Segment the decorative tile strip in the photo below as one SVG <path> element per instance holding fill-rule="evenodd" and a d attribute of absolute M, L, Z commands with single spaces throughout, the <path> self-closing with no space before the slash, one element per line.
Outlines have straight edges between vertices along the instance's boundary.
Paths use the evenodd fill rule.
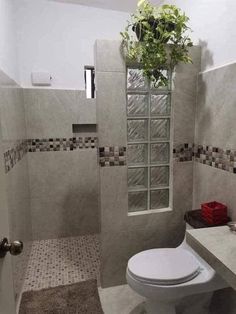
<path fill-rule="evenodd" d="M 27 152 L 28 150 L 27 140 L 23 140 L 18 142 L 12 147 L 4 152 L 5 174 L 6 173 L 8 173 L 16 164 L 18 162 L 22 159 Z"/>
<path fill-rule="evenodd" d="M 236 150 L 222 149 L 220 148 L 207 145 L 196 145 L 195 148 L 195 161 L 204 164 L 233 173 L 236 173 Z"/>
<path fill-rule="evenodd" d="M 18 162 L 22 159 L 27 152 L 39 152 L 62 151 L 72 151 L 78 149 L 96 148 L 98 144 L 98 140 L 97 137 L 74 137 L 72 138 L 60 138 L 38 139 L 31 139 L 19 141 L 11 148 L 4 152 L 5 172 L 8 173 L 15 165 Z M 173 157 L 175 161 L 179 162 L 194 161 L 233 173 L 236 173 L 236 150 L 224 149 L 207 145 L 197 145 L 186 143 L 182 144 L 175 144 L 173 150 Z M 126 147 L 122 146 L 113 146 L 111 147 L 99 147 L 99 163 L 101 167 L 110 166 L 122 166 L 126 165 Z"/>
<path fill-rule="evenodd" d="M 70 151 L 78 149 L 95 148 L 97 147 L 97 137 L 75 137 L 71 138 L 59 138 L 37 139 L 29 139 L 28 142 L 28 151 L 31 152 L 39 152 L 60 151 Z"/>
<path fill-rule="evenodd" d="M 9 172 L 14 166 L 18 162 L 22 159 L 27 152 L 39 152 L 62 151 L 72 151 L 78 149 L 96 148 L 98 140 L 97 137 L 75 137 L 71 138 L 60 138 L 38 139 L 31 139 L 25 140 L 18 142 L 11 148 L 5 151 L 4 153 L 5 173 Z"/>
<path fill-rule="evenodd" d="M 111 147 L 99 147 L 99 163 L 101 167 L 110 166 L 122 166 L 126 165 L 126 147 L 122 146 L 113 146 Z"/>
<path fill-rule="evenodd" d="M 192 161 L 194 157 L 194 144 L 185 143 L 183 144 L 174 144 L 173 153 L 173 157 L 175 161 L 179 162 Z"/>

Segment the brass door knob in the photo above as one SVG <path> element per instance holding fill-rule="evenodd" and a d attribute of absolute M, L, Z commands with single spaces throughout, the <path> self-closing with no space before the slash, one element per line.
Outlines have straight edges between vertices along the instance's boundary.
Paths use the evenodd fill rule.
<path fill-rule="evenodd" d="M 18 255 L 22 253 L 23 249 L 23 242 L 21 241 L 14 241 L 11 243 L 9 243 L 7 238 L 3 238 L 0 242 L 0 258 L 6 257 L 5 256 L 8 251 L 12 255 Z"/>

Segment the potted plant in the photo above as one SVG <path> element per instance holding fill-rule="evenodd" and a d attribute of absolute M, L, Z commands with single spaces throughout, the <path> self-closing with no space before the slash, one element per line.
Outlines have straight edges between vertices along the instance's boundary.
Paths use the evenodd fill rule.
<path fill-rule="evenodd" d="M 188 48 L 192 46 L 192 42 L 186 31 L 189 30 L 187 23 L 189 19 L 180 9 L 173 5 L 163 5 L 160 7 L 155 7 L 150 4 L 148 0 L 139 0 L 138 5 L 137 12 L 131 15 L 131 20 L 128 24 L 124 32 L 121 32 L 123 53 L 128 64 L 138 63 L 144 74 L 156 87 L 168 85 L 168 78 L 167 74 L 169 71 L 173 71 L 174 67 L 180 62 L 188 63 L 192 62 L 189 56 Z"/>

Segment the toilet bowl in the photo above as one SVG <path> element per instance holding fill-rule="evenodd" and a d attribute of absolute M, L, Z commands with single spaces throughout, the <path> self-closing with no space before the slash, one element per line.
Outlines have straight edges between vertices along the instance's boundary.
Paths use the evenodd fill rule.
<path fill-rule="evenodd" d="M 210 292 L 227 287 L 225 281 L 188 245 L 185 240 L 176 248 L 166 248 L 146 250 L 137 254 L 130 258 L 128 262 L 126 274 L 127 282 L 132 289 L 147 299 L 147 314 L 172 314 L 176 313 L 175 307 L 181 299 L 187 296 Z M 198 313 L 205 313 L 200 308 Z M 200 302 L 198 302 L 200 307 Z"/>

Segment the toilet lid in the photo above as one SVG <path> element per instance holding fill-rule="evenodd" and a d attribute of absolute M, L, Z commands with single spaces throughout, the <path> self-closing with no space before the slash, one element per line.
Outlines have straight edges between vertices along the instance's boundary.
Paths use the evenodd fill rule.
<path fill-rule="evenodd" d="M 140 281 L 148 283 L 163 285 L 170 285 L 179 284 L 188 281 L 192 279 L 198 275 L 200 271 L 200 266 L 195 256 L 190 252 L 184 249 L 178 248 L 167 248 L 163 249 L 153 249 L 141 252 L 135 255 L 129 260 L 128 265 L 128 270 L 133 277 Z"/>

